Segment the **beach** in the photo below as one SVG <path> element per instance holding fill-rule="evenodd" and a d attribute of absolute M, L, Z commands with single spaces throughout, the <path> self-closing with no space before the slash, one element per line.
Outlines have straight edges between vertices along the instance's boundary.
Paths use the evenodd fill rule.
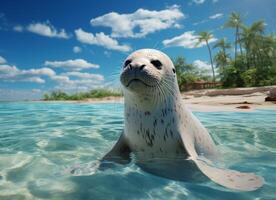
<path fill-rule="evenodd" d="M 213 89 L 195 90 L 181 93 L 183 100 L 187 107 L 193 111 L 199 111 L 203 112 L 214 111 L 246 111 L 244 112 L 252 111 L 258 109 L 276 109 L 276 102 L 266 102 L 265 99 L 272 88 L 276 88 L 276 86 L 271 86 L 267 87 L 261 87 L 245 88 L 223 89 Z M 124 101 L 123 97 L 111 97 L 98 98 L 88 99 L 77 101 L 67 101 L 65 102 L 88 103 L 123 103 Z"/>

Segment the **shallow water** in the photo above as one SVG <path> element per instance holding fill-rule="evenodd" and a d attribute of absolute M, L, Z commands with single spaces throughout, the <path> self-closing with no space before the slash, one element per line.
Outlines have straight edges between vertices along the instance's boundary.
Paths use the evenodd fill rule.
<path fill-rule="evenodd" d="M 82 163 L 86 163 L 100 158 L 111 148 L 123 129 L 123 104 L 86 104 L 64 103 L 24 103 L 0 103 L 0 199 L 17 199 L 21 200 L 26 199 L 125 199 L 263 199 L 276 199 L 276 110 L 259 110 L 252 112 L 195 112 L 195 114 L 210 131 L 223 155 L 226 165 L 236 170 L 255 172 L 265 178 L 266 182 L 263 188 L 253 192 L 234 192 L 221 187 L 209 181 L 201 183 L 193 183 L 176 181 L 152 175 L 145 172 L 132 162 L 125 166 L 117 166 L 112 169 L 89 176 L 71 176 L 61 174 L 70 166 Z"/>

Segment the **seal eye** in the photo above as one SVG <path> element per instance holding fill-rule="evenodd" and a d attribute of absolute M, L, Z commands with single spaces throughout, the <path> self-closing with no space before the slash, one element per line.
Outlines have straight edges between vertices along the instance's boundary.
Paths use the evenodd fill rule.
<path fill-rule="evenodd" d="M 173 73 L 176 73 L 176 70 L 174 68 L 172 69 Z"/>
<path fill-rule="evenodd" d="M 124 68 L 129 65 L 132 61 L 133 60 L 128 59 L 130 60 L 126 60 L 124 64 Z"/>
<path fill-rule="evenodd" d="M 162 63 L 158 60 L 151 60 L 151 64 L 155 66 L 156 68 L 160 70 L 161 69 Z"/>

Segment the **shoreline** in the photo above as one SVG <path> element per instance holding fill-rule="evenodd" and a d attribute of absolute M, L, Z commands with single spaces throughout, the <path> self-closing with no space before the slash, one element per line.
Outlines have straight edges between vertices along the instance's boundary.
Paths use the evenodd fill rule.
<path fill-rule="evenodd" d="M 267 97 L 269 90 L 276 87 L 276 86 L 267 86 L 269 87 L 247 88 L 221 89 L 211 89 L 197 90 L 186 92 L 181 93 L 184 102 L 187 108 L 193 111 L 208 112 L 224 111 L 241 112 L 248 112 L 253 111 L 257 109 L 276 109 L 276 102 L 265 102 L 265 97 Z M 51 102 L 58 103 L 94 103 L 92 104 L 101 103 L 124 103 L 124 97 L 111 97 L 97 98 L 81 100 L 72 101 L 74 100 L 64 101 L 36 101 L 40 102 L 51 103 Z M 241 106 L 243 108 L 236 108 Z"/>

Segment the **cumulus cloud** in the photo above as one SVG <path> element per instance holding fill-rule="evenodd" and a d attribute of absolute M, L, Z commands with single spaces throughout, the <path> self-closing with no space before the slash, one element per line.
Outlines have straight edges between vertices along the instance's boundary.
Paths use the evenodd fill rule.
<path fill-rule="evenodd" d="M 193 3 L 198 4 L 202 4 L 206 1 L 204 0 L 192 0 Z"/>
<path fill-rule="evenodd" d="M 87 75 L 86 73 L 82 73 L 80 74 L 68 74 L 68 76 L 73 77 L 77 77 L 77 79 L 61 80 L 58 81 L 58 85 L 55 86 L 55 89 L 60 89 L 67 92 L 77 92 L 90 90 L 94 88 L 98 88 L 102 86 L 103 85 L 103 81 L 104 79 L 102 75 L 91 74 Z M 62 76 L 66 77 L 64 73 Z M 85 78 L 85 77 L 89 77 L 90 78 Z"/>
<path fill-rule="evenodd" d="M 79 53 L 83 50 L 78 46 L 74 46 L 73 48 L 73 52 L 75 53 Z"/>
<path fill-rule="evenodd" d="M 45 61 L 44 65 L 46 66 L 53 67 L 59 67 L 75 71 L 79 71 L 84 69 L 95 68 L 99 68 L 99 65 L 91 63 L 83 59 L 77 59 L 73 60 L 69 59 L 71 60 L 59 61 Z"/>
<path fill-rule="evenodd" d="M 1 81 L 10 82 L 14 82 L 18 81 L 25 82 L 32 82 L 42 84 L 40 83 L 45 83 L 45 80 L 40 77 L 41 76 L 46 76 L 51 77 L 55 76 L 55 72 L 52 69 L 48 68 L 31 69 L 25 70 L 21 70 L 16 67 L 17 66 L 5 65 L 0 65 L 0 79 Z"/>
<path fill-rule="evenodd" d="M 76 77 L 84 79 L 92 79 L 100 81 L 103 81 L 104 79 L 104 77 L 102 75 L 98 74 L 85 73 L 79 72 L 68 72 L 61 74 L 64 75 L 69 76 Z"/>
<path fill-rule="evenodd" d="M 59 38 L 68 39 L 69 37 L 69 36 L 64 29 L 57 30 L 49 21 L 45 22 L 39 23 L 41 22 L 36 23 L 32 23 L 27 26 L 26 29 L 30 32 L 40 35 L 53 38 Z"/>
<path fill-rule="evenodd" d="M 208 62 L 200 60 L 196 60 L 193 62 L 193 66 L 194 65 L 200 69 L 202 73 L 208 75 L 208 76 L 212 76 L 212 69 L 211 64 L 208 63 Z M 215 70 L 215 75 L 218 75 L 218 68 L 213 69 Z"/>
<path fill-rule="evenodd" d="M 177 5 L 175 5 L 166 9 L 158 11 L 154 10 L 138 9 L 134 13 L 124 14 L 120 14 L 115 12 L 111 12 L 90 20 L 91 25 L 96 26 L 101 26 L 110 27 L 112 30 L 111 37 L 135 37 L 137 38 L 146 36 L 147 34 L 173 27 L 180 27 L 180 24 L 178 22 L 180 19 L 186 17 L 181 11 Z"/>
<path fill-rule="evenodd" d="M 183 34 L 170 39 L 167 39 L 162 42 L 166 47 L 176 46 L 180 46 L 186 48 L 196 48 L 201 47 L 205 45 L 205 42 L 197 43 L 199 42 L 198 37 L 199 36 L 195 34 L 195 31 L 190 31 L 183 33 Z M 209 40 L 209 43 L 215 42 L 217 39 L 215 38 L 211 38 L 213 39 Z"/>
<path fill-rule="evenodd" d="M 2 64 L 6 63 L 6 59 L 4 57 L 0 56 L 0 64 Z"/>
<path fill-rule="evenodd" d="M 212 15 L 207 18 L 202 20 L 198 22 L 193 23 L 193 25 L 197 25 L 209 22 L 210 20 L 214 20 L 219 19 L 223 17 L 223 14 L 222 13 L 218 13 L 213 15 Z"/>
<path fill-rule="evenodd" d="M 223 17 L 223 14 L 222 13 L 219 13 L 215 14 L 209 17 L 209 19 L 218 19 Z"/>
<path fill-rule="evenodd" d="M 75 33 L 78 41 L 79 41 L 86 44 L 102 46 L 108 49 L 121 51 L 124 52 L 130 51 L 131 49 L 132 48 L 127 45 L 120 45 L 117 40 L 114 39 L 109 36 L 104 34 L 103 32 L 97 33 L 94 35 L 93 33 L 85 32 L 80 28 L 76 30 L 75 29 Z"/>
<path fill-rule="evenodd" d="M 44 67 L 44 68 L 35 69 L 21 70 L 21 74 L 26 75 L 45 75 L 51 77 L 55 75 L 56 74 L 52 69 Z"/>
<path fill-rule="evenodd" d="M 210 70 L 211 69 L 211 65 L 204 61 L 200 60 L 195 60 L 193 63 L 195 66 L 201 69 L 205 69 Z"/>
<path fill-rule="evenodd" d="M 64 75 L 56 75 L 52 77 L 51 78 L 51 79 L 59 83 L 63 83 L 63 84 L 67 83 L 71 82 L 70 81 L 69 77 L 68 77 Z"/>
<path fill-rule="evenodd" d="M 206 0 L 191 0 L 190 4 L 194 4 L 198 5 L 202 4 L 206 2 Z M 209 0 L 211 1 L 209 2 L 216 3 L 220 0 Z"/>
<path fill-rule="evenodd" d="M 67 92 L 72 92 L 86 91 L 98 87 L 103 86 L 104 76 L 100 74 L 92 74 L 92 73 L 73 71 L 76 69 L 85 69 L 98 67 L 98 66 L 81 59 L 75 59 L 77 60 L 59 61 L 53 61 L 55 62 L 46 61 L 44 64 L 59 67 L 65 67 L 68 69 L 72 69 L 72 71 L 59 74 L 56 73 L 53 69 L 46 67 L 34 69 L 20 69 L 14 66 L 7 64 L 0 64 L 0 82 L 28 82 L 40 84 L 44 84 L 45 82 L 50 80 L 55 83 L 55 89 L 60 89 Z M 35 89 L 30 92 L 35 93 L 40 93 L 39 89 Z"/>

